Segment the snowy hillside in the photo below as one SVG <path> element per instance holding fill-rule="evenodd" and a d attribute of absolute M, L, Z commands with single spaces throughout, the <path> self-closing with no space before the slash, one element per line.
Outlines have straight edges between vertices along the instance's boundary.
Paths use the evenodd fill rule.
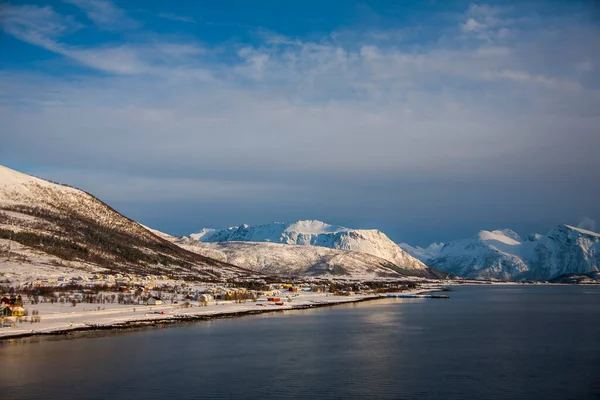
<path fill-rule="evenodd" d="M 425 263 L 425 260 L 429 260 L 437 255 L 443 247 L 445 243 L 431 243 L 428 247 L 424 248 L 417 246 L 412 246 L 406 243 L 401 243 L 397 245 L 409 254 Z"/>
<path fill-rule="evenodd" d="M 229 242 L 207 243 L 188 238 L 178 240 L 177 244 L 191 251 L 232 264 L 244 267 L 264 274 L 282 276 L 309 276 L 328 277 L 361 280 L 369 280 L 381 278 L 399 278 L 407 275 L 411 275 L 413 271 L 403 270 L 392 263 L 383 259 L 367 254 L 326 248 L 314 246 L 290 245 L 277 243 L 257 242 Z"/>
<path fill-rule="evenodd" d="M 564 275 L 579 274 L 592 274 L 600 270 L 600 234 L 566 225 L 559 225 L 545 235 L 533 234 L 524 239 L 511 230 L 481 231 L 471 238 L 453 241 L 441 246 L 435 244 L 425 249 L 402 245 L 407 250 L 427 264 L 439 270 L 468 278 L 515 280 L 552 280 Z"/>
<path fill-rule="evenodd" d="M 270 224 L 250 226 L 246 225 L 219 230 L 213 229 L 205 229 L 184 239 L 189 243 L 193 241 L 212 243 L 221 242 L 268 242 L 292 245 L 300 245 L 352 251 L 371 255 L 386 260 L 404 270 L 409 271 L 416 275 L 430 275 L 431 271 L 420 261 L 408 254 L 392 241 L 383 233 L 377 230 L 355 230 L 339 226 L 331 225 L 318 221 L 300 221 L 290 224 L 276 222 Z"/>
<path fill-rule="evenodd" d="M 137 223 L 123 216 L 91 195 L 77 189 L 43 180 L 0 166 L 0 264 L 5 272 L 10 266 L 11 274 L 17 274 L 20 269 L 35 272 L 36 267 L 41 271 L 51 267 L 90 271 L 99 269 L 120 272 L 157 274 L 211 280 L 219 280 L 239 276 L 247 276 L 249 272 L 184 250 L 152 233 Z"/>

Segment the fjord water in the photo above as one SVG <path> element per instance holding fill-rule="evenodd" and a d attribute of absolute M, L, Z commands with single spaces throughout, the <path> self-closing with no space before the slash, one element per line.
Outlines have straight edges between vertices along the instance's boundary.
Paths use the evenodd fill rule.
<path fill-rule="evenodd" d="M 324 399 L 356 398 L 407 399 L 600 399 L 600 287 L 566 286 L 489 286 L 457 287 L 449 300 L 382 300 L 322 309 L 289 312 L 114 333 L 74 335 L 72 339 L 58 338 L 18 340 L 0 343 L 0 394 L 4 399 L 45 399 L 68 398 L 103 399 L 225 399 L 229 398 Z"/>

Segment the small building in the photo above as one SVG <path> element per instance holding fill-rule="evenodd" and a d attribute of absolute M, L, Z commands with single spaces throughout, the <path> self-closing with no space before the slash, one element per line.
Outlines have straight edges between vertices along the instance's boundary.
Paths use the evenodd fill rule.
<path fill-rule="evenodd" d="M 202 302 L 206 302 L 214 300 L 214 298 L 212 295 L 208 294 L 202 294 L 198 296 L 198 301 Z"/>
<path fill-rule="evenodd" d="M 9 305 L 10 303 L 10 299 L 7 297 L 2 297 L 0 300 L 0 304 L 2 304 Z"/>
<path fill-rule="evenodd" d="M 162 305 L 163 303 L 162 299 L 161 299 L 157 297 L 151 297 L 147 302 L 148 305 Z"/>
<path fill-rule="evenodd" d="M 6 306 L 2 311 L 2 315 L 10 317 L 20 317 L 25 315 L 25 310 L 23 307 L 19 306 Z"/>
<path fill-rule="evenodd" d="M 278 297 L 269 297 L 268 296 L 267 301 L 272 302 L 279 302 L 282 300 Z"/>

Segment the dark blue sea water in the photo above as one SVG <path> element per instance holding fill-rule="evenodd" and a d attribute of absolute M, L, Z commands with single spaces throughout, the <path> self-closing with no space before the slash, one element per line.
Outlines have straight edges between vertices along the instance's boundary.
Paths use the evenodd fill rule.
<path fill-rule="evenodd" d="M 479 286 L 455 288 L 449 300 L 385 300 L 314 310 L 288 312 L 99 335 L 77 335 L 73 338 L 31 339 L 0 343 L 0 399 L 227 399 L 231 398 L 264 399 L 548 399 L 600 399 L 600 287 L 554 286 Z"/>

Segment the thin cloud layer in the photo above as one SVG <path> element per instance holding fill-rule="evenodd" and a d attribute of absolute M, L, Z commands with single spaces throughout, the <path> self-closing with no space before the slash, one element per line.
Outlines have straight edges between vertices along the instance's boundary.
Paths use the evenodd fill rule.
<path fill-rule="evenodd" d="M 104 29 L 133 29 L 138 27 L 138 23 L 126 15 L 125 11 L 115 6 L 112 2 L 105 0 L 62 0 L 65 2 L 73 5 L 81 9 L 86 14 L 87 18 L 100 27 Z"/>
<path fill-rule="evenodd" d="M 289 202 L 290 209 L 264 217 L 269 220 L 284 220 L 297 215 L 298 197 L 307 214 L 318 212 L 312 205 L 323 192 L 362 208 L 367 201 L 383 199 L 392 223 L 406 223 L 393 203 L 418 210 L 419 206 L 404 203 L 402 189 L 432 185 L 441 189 L 426 191 L 441 204 L 446 198 L 462 209 L 460 191 L 472 194 L 472 184 L 490 192 L 490 186 L 515 191 L 515 183 L 524 186 L 523 194 L 528 200 L 560 189 L 575 190 L 586 196 L 599 196 L 600 162 L 596 154 L 600 144 L 600 80 L 598 75 L 600 30 L 581 10 L 540 14 L 537 9 L 476 4 L 448 17 L 443 27 L 421 26 L 409 35 L 393 28 L 344 27 L 327 34 L 291 37 L 256 26 L 251 41 L 206 42 L 184 35 L 155 34 L 149 21 L 134 21 L 130 14 L 105 1 L 68 0 L 86 13 L 88 22 L 52 7 L 6 4 L 0 7 L 0 26 L 10 36 L 58 55 L 74 71 L 67 75 L 51 74 L 44 70 L 0 69 L 1 157 L 13 163 L 26 161 L 38 172 L 45 165 L 49 174 L 68 176 L 76 182 L 91 182 L 85 186 L 107 200 L 125 200 L 101 181 L 136 189 L 129 194 L 141 201 L 187 201 L 261 202 L 250 188 L 260 188 L 267 202 Z M 577 218 L 584 213 L 598 219 L 598 209 L 589 202 L 570 207 L 567 201 L 555 205 L 556 214 L 528 222 L 533 231 L 560 222 L 557 217 Z M 132 39 L 81 44 L 73 38 L 92 29 L 137 30 Z M 218 200 L 187 190 L 195 179 L 201 189 L 211 182 L 223 189 Z M 526 199 L 524 209 L 501 213 L 516 221 L 536 206 Z M 505 200 L 484 195 L 487 203 L 477 205 L 490 214 Z M 335 214 L 341 224 L 369 223 L 368 217 L 357 222 L 354 211 L 347 210 L 348 223 L 342 214 Z M 456 232 L 466 215 L 459 213 L 446 223 L 447 232 Z M 375 183 L 374 198 L 352 192 Z M 155 17 L 175 21 L 178 14 L 165 11 Z M 157 187 L 162 185 L 173 187 L 167 200 Z M 185 26 L 197 19 L 179 20 Z M 301 190 L 281 190 L 288 186 Z"/>

